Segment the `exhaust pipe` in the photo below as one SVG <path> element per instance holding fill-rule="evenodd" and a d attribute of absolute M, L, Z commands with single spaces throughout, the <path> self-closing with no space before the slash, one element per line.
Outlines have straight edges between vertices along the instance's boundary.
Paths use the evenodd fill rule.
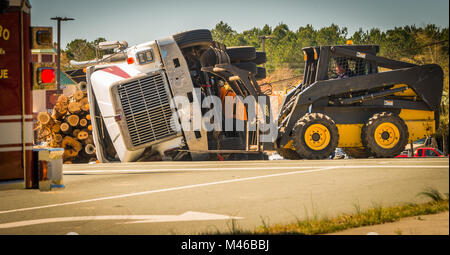
<path fill-rule="evenodd" d="M 70 65 L 75 66 L 79 66 L 94 65 L 102 62 L 102 60 L 98 59 L 94 59 L 96 60 L 81 61 L 81 62 L 73 60 L 70 60 Z"/>
<path fill-rule="evenodd" d="M 69 63 L 73 66 L 79 66 L 94 65 L 106 62 L 113 62 L 124 61 L 127 59 L 127 55 L 123 52 L 119 52 L 117 53 L 106 55 L 104 55 L 102 59 L 97 59 L 85 61 L 80 61 L 71 60 Z"/>
<path fill-rule="evenodd" d="M 100 50 L 106 50 L 117 49 L 122 50 L 127 48 L 128 47 L 128 43 L 125 41 L 107 41 L 105 42 L 100 42 L 97 47 Z"/>

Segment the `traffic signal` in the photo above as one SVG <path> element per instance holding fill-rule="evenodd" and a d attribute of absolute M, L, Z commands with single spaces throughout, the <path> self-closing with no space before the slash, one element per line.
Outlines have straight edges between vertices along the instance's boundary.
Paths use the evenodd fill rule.
<path fill-rule="evenodd" d="M 32 27 L 32 48 L 35 49 L 52 49 L 53 47 L 52 42 L 53 40 L 52 27 Z"/>
<path fill-rule="evenodd" d="M 32 49 L 37 52 L 33 52 L 33 57 L 35 60 L 32 64 L 32 79 L 33 89 L 37 89 L 52 90 L 56 88 L 56 63 L 54 55 L 56 53 L 48 52 L 49 50 L 53 51 L 53 40 L 52 27 L 31 27 Z"/>
<path fill-rule="evenodd" d="M 32 77 L 33 81 L 33 89 L 55 89 L 56 87 L 56 64 L 54 63 L 33 63 Z"/>

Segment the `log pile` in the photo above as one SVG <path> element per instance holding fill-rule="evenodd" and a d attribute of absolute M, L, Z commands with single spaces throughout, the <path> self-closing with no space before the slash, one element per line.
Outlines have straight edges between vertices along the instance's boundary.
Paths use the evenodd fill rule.
<path fill-rule="evenodd" d="M 89 111 L 89 102 L 85 91 L 78 90 L 72 95 L 68 97 L 64 95 L 59 96 L 51 114 L 47 112 L 40 112 L 37 117 L 38 141 L 47 143 L 47 147 L 56 148 L 64 148 L 64 155 L 63 157 L 64 163 L 84 163 L 96 161 L 95 147 L 93 141 L 92 134 L 91 117 Z"/>

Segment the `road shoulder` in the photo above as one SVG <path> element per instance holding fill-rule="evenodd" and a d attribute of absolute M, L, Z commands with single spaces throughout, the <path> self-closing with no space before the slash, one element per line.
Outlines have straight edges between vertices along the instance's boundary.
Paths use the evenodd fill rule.
<path fill-rule="evenodd" d="M 334 233 L 326 234 L 329 235 L 366 235 L 370 234 L 389 235 L 449 235 L 449 211 L 437 214 L 417 216 L 404 218 L 396 222 L 350 229 Z"/>

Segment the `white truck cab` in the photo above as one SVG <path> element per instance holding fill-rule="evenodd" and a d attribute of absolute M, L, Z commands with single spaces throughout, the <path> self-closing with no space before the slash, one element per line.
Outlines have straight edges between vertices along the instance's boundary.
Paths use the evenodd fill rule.
<path fill-rule="evenodd" d="M 171 100 L 174 95 L 186 95 L 193 92 L 193 85 L 191 81 L 187 64 L 176 42 L 171 36 L 161 40 L 146 42 L 126 49 L 126 60 L 118 62 L 91 66 L 87 70 L 87 83 L 89 100 L 92 106 L 90 110 L 95 119 L 92 123 L 94 140 L 97 150 L 97 156 L 100 162 L 107 162 L 117 160 L 124 162 L 130 162 L 135 161 L 141 156 L 145 149 L 150 148 L 152 152 L 157 153 L 164 157 L 164 152 L 174 148 L 180 147 L 187 142 L 194 148 L 207 150 L 206 134 L 195 136 L 194 132 L 186 131 L 183 138 L 182 131 L 176 131 L 173 121 L 179 119 L 172 114 L 178 114 L 171 107 Z M 194 110 L 200 111 L 199 105 Z"/>

